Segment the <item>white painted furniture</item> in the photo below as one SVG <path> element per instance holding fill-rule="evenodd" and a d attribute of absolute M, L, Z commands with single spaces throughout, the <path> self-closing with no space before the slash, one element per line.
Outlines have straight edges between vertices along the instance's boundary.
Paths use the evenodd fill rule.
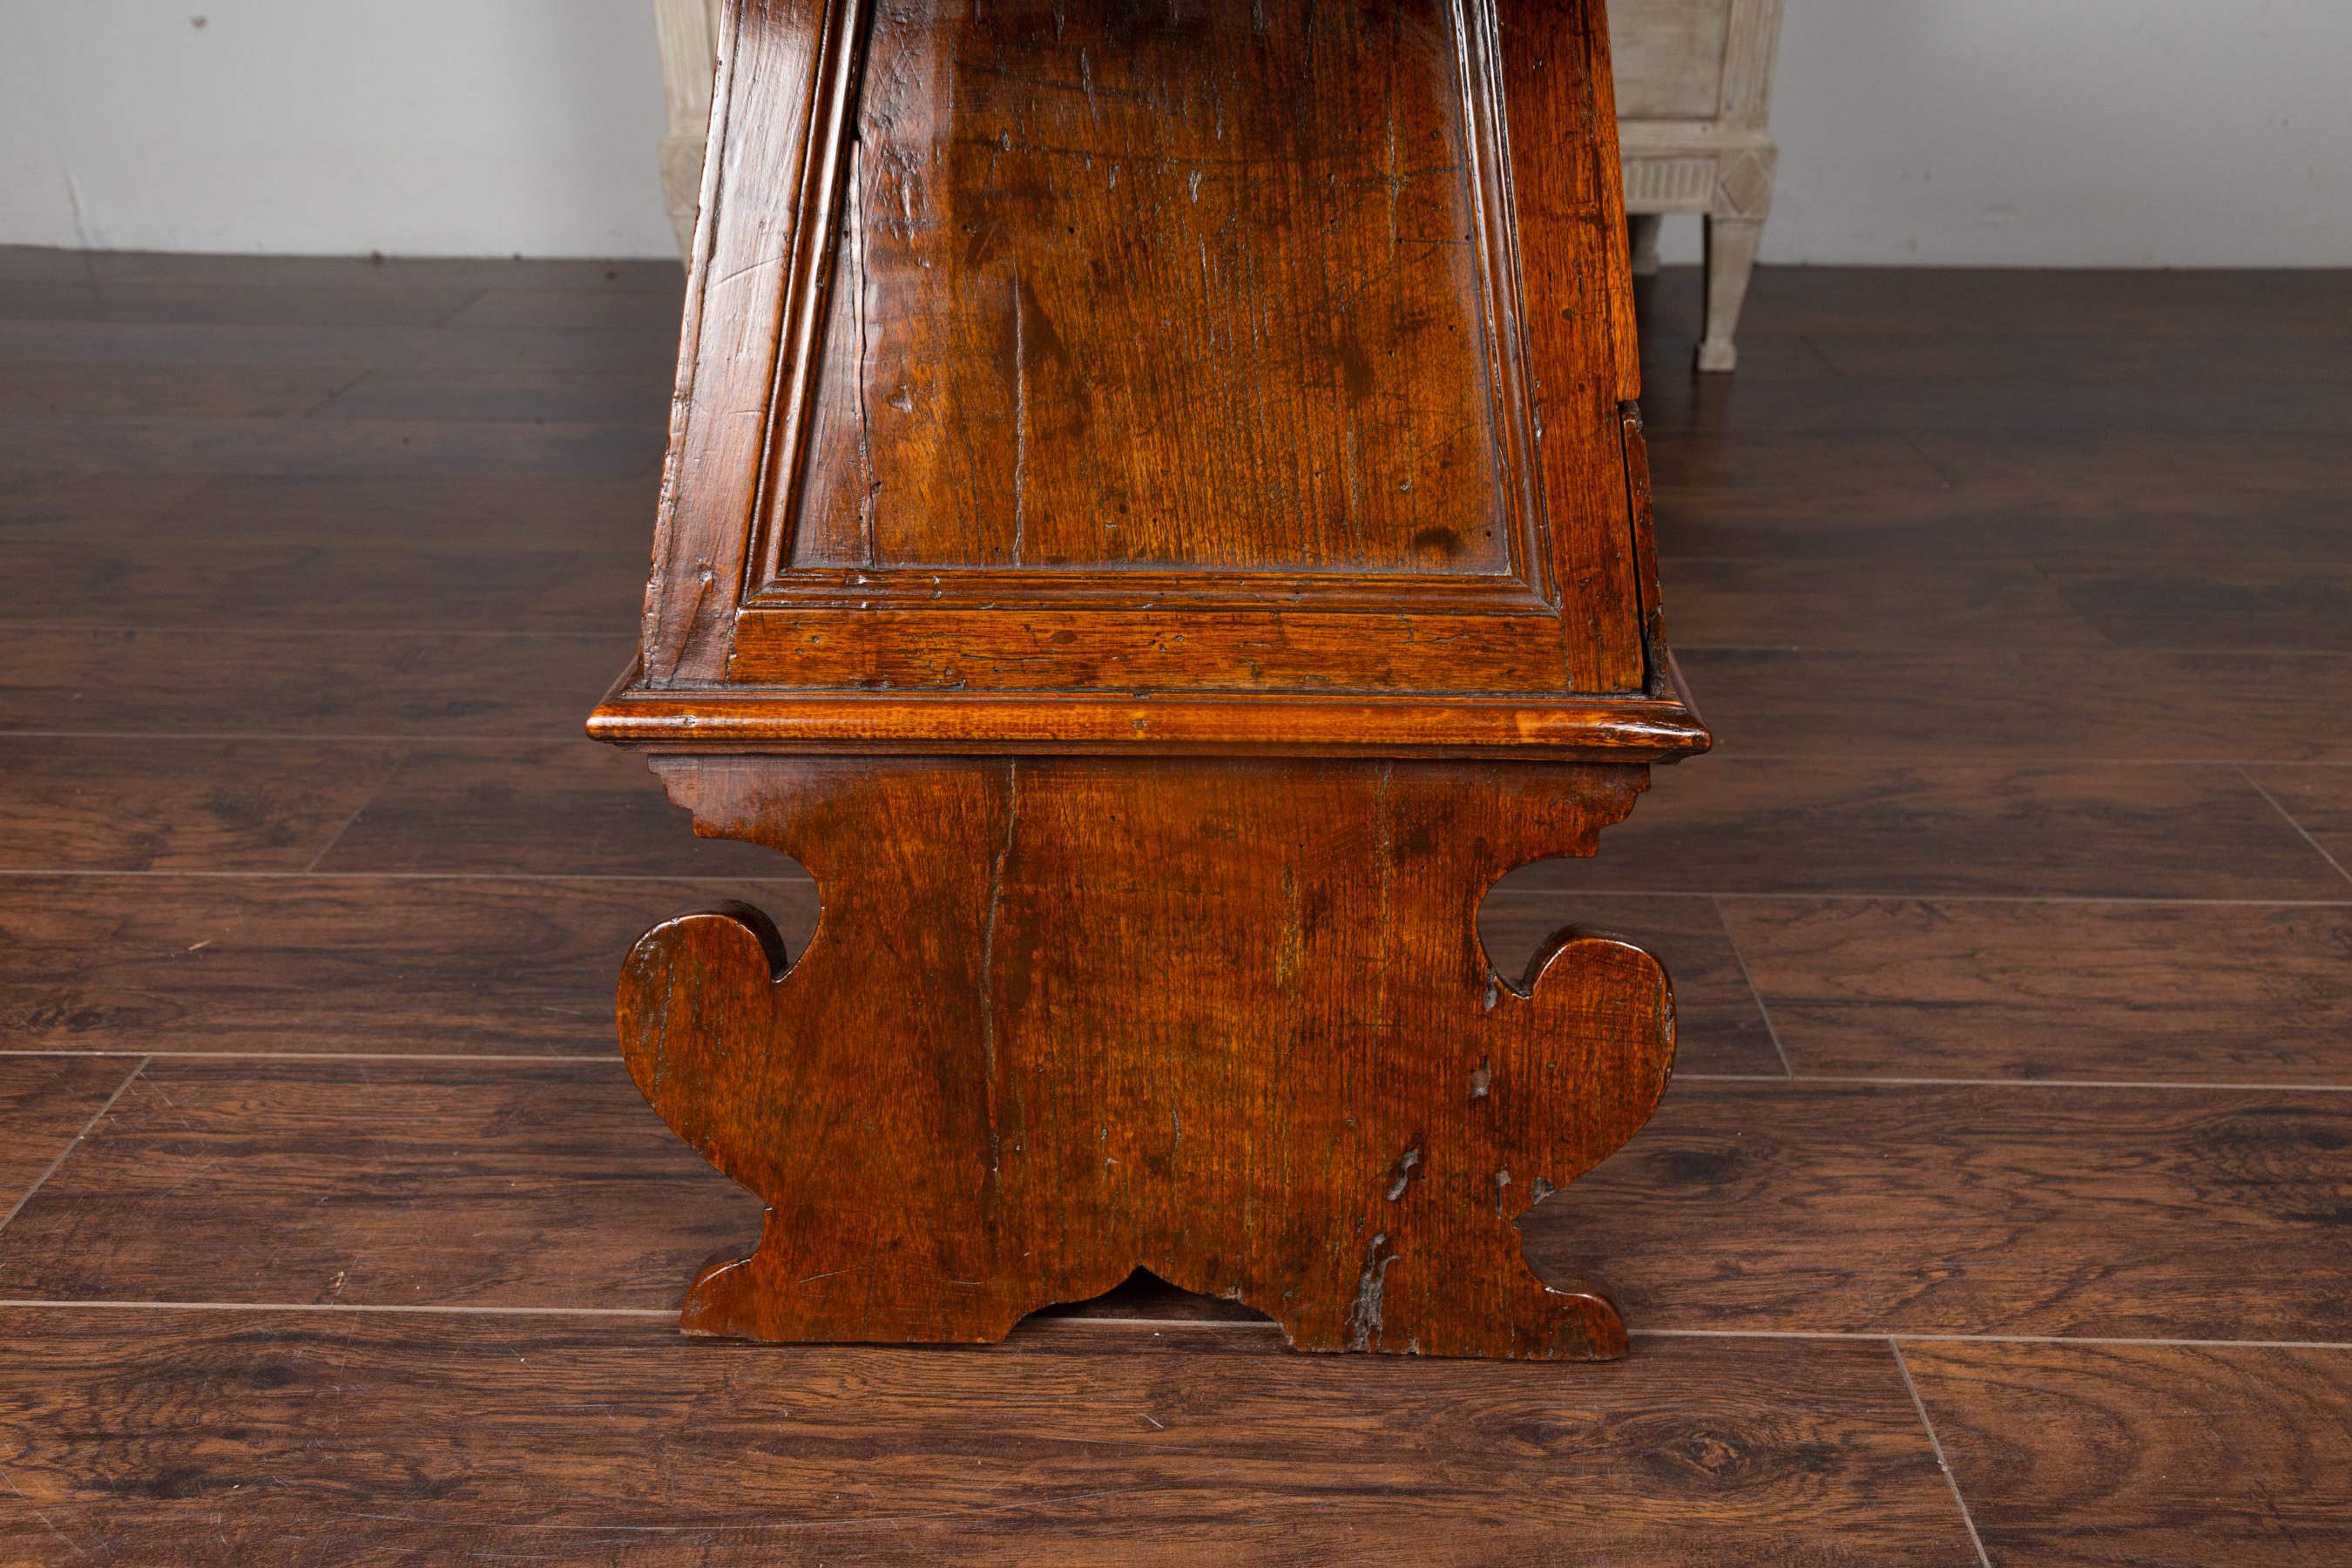
<path fill-rule="evenodd" d="M 1622 151 L 1636 272 L 1655 272 L 1660 218 L 1670 212 L 1703 214 L 1706 234 L 1705 332 L 1696 355 L 1700 371 L 1728 372 L 1737 366 L 1735 333 L 1773 193 L 1777 149 L 1766 128 L 1774 58 L 1783 0 L 1611 0 L 1609 9 Z"/>
<path fill-rule="evenodd" d="M 723 0 L 654 0 L 667 112 L 666 129 L 658 149 L 666 200 L 682 258 L 689 255 L 695 225 L 711 100 L 719 15 Z"/>

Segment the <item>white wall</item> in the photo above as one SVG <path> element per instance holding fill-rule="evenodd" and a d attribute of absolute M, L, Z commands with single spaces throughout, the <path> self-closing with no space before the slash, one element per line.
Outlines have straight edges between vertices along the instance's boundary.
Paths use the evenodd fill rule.
<path fill-rule="evenodd" d="M 532 256 L 676 254 L 659 192 L 655 149 L 664 118 L 648 0 L 0 0 L 0 242 L 144 249 Z"/>
<path fill-rule="evenodd" d="M 1781 151 L 1778 193 L 1762 254 L 1767 261 L 2008 266 L 2352 266 L 2352 0 L 1788 0 L 1771 120 Z M 1670 258 L 1696 259 L 1698 222 L 1691 218 L 1664 236 Z"/>
<path fill-rule="evenodd" d="M 671 250 L 654 165 L 662 108 L 646 0 L 0 0 L 0 242 L 143 248 L 399 254 L 663 255 Z M 1774 120 L 1784 154 L 1768 260 L 2026 265 L 2352 265 L 2352 0 L 1789 0 Z M 1696 220 L 1669 229 L 1668 255 L 1696 255 Z"/>

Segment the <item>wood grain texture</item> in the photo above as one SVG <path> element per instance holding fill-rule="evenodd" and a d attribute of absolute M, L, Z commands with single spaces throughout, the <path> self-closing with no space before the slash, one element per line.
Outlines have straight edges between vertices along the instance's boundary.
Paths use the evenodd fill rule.
<path fill-rule="evenodd" d="M 513 475 L 537 472 L 567 477 L 621 478 L 646 473 L 660 456 L 660 436 L 650 424 L 565 424 L 524 420 L 462 424 L 435 420 L 323 420 L 250 417 L 63 416 L 0 416 L 0 467 L 51 472 L 108 474 L 374 475 L 418 478 L 471 473 Z"/>
<path fill-rule="evenodd" d="M 0 1058 L 0 1215 L 14 1210 L 135 1069 L 136 1062 L 73 1057 Z"/>
<path fill-rule="evenodd" d="M 1529 1257 L 1542 1272 L 1572 1265 L 1611 1281 L 1631 1321 L 1645 1328 L 2352 1341 L 2352 1096 L 2326 1092 L 1684 1082 L 1626 1151 L 1526 1222 Z"/>
<path fill-rule="evenodd" d="M 660 382 L 677 353 L 675 327 L 656 333 L 590 332 L 553 328 L 456 331 L 428 327 L 333 327 L 120 323 L 66 321 L 0 321 L 0 363 L 18 367 L 63 362 L 125 366 L 188 363 L 227 365 L 365 365 L 638 373 Z"/>
<path fill-rule="evenodd" d="M 0 299 L 0 319 L 222 325 L 365 326 L 433 326 L 446 323 L 478 295 L 476 289 L 438 282 L 404 286 L 385 280 L 372 287 L 307 286 L 294 283 L 276 287 L 221 286 L 184 276 L 169 279 L 85 278 L 16 280 Z"/>
<path fill-rule="evenodd" d="M 12 548 L 29 541 L 77 542 L 131 530 L 167 511 L 194 492 L 205 481 L 193 476 L 20 476 L 0 489 L 0 542 Z"/>
<path fill-rule="evenodd" d="M 79 626 L 240 626 L 265 611 L 271 629 L 476 632 L 484 627 L 607 634 L 626 623 L 628 607 L 641 586 L 641 571 L 606 552 L 572 544 L 499 548 L 471 545 L 440 551 L 331 540 L 301 545 L 223 545 L 164 536 L 125 542 L 34 543 L 11 550 L 17 571 L 0 578 L 0 620 Z"/>
<path fill-rule="evenodd" d="M 2352 761 L 2352 655 L 2090 648 L 1971 648 L 1963 659 L 1945 651 L 1875 647 L 1869 654 L 1874 680 L 1843 685 L 1837 703 L 1822 702 L 1819 693 L 1843 679 L 1855 658 L 1849 650 L 1682 647 L 1676 655 L 1720 743 L 1738 755 L 2030 761 L 2062 753 L 2075 759 Z"/>
<path fill-rule="evenodd" d="M 2053 566 L 2050 580 L 2109 640 L 2128 646 L 2352 651 L 2352 567 L 2339 561 L 2283 560 L 2268 563 L 2240 559 L 2225 563 L 2183 563 L 2171 570 Z"/>
<path fill-rule="evenodd" d="M 1611 838 L 1611 851 L 1566 884 L 1591 889 L 1920 896 L 2120 897 L 2340 900 L 2344 879 L 2235 769 L 2223 765 L 1906 763 L 1728 758 L 1682 772 Z M 1540 868 L 1522 879 L 1525 887 L 1571 875 Z"/>
<path fill-rule="evenodd" d="M 10 282 L 83 280 L 101 289 L 159 283 L 233 291 L 320 288 L 368 290 L 386 288 L 469 290 L 553 290 L 612 298 L 648 291 L 675 296 L 680 284 L 676 268 L 668 263 L 633 259 L 346 258 L 225 253 L 116 251 L 0 246 L 0 279 Z"/>
<path fill-rule="evenodd" d="M 0 731 L 100 733 L 299 735 L 383 740 L 454 736 L 569 738 L 576 734 L 579 710 L 605 687 L 625 645 L 609 634 L 289 632 L 182 628 L 0 626 Z"/>
<path fill-rule="evenodd" d="M 2352 335 L 2352 303 L 2343 270 L 2198 269 L 2175 279 L 2158 269 L 2101 268 L 2033 269 L 1867 267 L 1771 268 L 1759 289 L 1779 330 L 1794 332 L 1916 334 L 1925 322 L 1959 340 L 2031 332 L 2060 337 L 2122 336 L 2183 341 L 2231 338 L 2253 346 L 2274 341 Z"/>
<path fill-rule="evenodd" d="M 64 416 L 120 417 L 296 417 L 313 412 L 360 375 L 351 367 L 163 365 L 131 368 L 65 364 L 41 367 L 37 374 L 0 377 L 0 421 L 25 418 L 49 420 Z"/>
<path fill-rule="evenodd" d="M 658 385 L 632 372 L 572 372 L 524 369 L 451 371 L 410 368 L 371 371 L 344 385 L 312 411 L 313 417 L 396 421 L 425 420 L 509 422 L 520 420 L 664 429 L 668 408 Z"/>
<path fill-rule="evenodd" d="M 1794 430 L 1782 419 L 1753 434 L 1708 432 L 1708 438 L 1661 443 L 1655 476 L 1669 550 L 1677 555 L 1735 554 L 1836 562 L 1909 578 L 1952 562 L 2036 561 L 2105 568 L 2119 557 L 2214 563 L 2325 554 L 2340 530 L 2341 467 L 2307 437 L 2241 432 L 2137 434 L 2127 428 L 2055 437 L 2020 427 Z M 1678 426 L 1671 395 L 1658 402 L 1658 429 L 1671 434 Z M 2252 508 L 2263 520 L 2259 530 L 2231 531 Z M 1799 383 L 1764 389 L 1792 400 Z M 2002 395 L 2003 382 L 1982 382 L 1987 397 Z"/>
<path fill-rule="evenodd" d="M 1458 57 L 1479 50 L 1443 0 L 1302 10 L 1207 3 L 1160 9 L 1004 3 L 980 16 L 945 0 L 922 0 L 877 15 L 868 38 L 845 208 L 801 492 L 772 491 L 793 564 L 1271 567 L 1489 574 L 1511 568 L 1513 524 L 1490 379 L 1472 130 Z"/>
<path fill-rule="evenodd" d="M 643 759 L 576 741 L 566 742 L 436 742 L 407 748 L 383 784 L 316 863 L 320 873 L 559 875 L 585 868 L 604 876 L 768 878 L 794 875 L 790 863 L 765 847 L 696 839 L 648 779 Z"/>
<path fill-rule="evenodd" d="M 2352 880 L 2352 771 L 2338 767 L 2268 765 L 2248 768 L 2247 776 L 2274 801 L 2280 809 L 2347 878 Z"/>
<path fill-rule="evenodd" d="M 992 1352 L 680 1346 L 663 1326 L 234 1313 L 129 1323 L 117 1314 L 15 1310 L 0 1323 L 20 1352 L 0 1369 L 0 1420 L 20 1434 L 0 1512 L 11 1536 L 61 1557 L 152 1562 L 199 1539 L 229 1555 L 457 1556 L 489 1551 L 635 1563 L 795 1556 L 835 1563 L 1962 1563 L 1974 1557 L 1891 1357 L 1883 1346 L 1645 1344 L 1630 1362 L 1562 1380 L 1536 1368 L 1390 1362 L 1359 1367 L 1243 1350 L 1198 1332 L 1068 1329 L 1024 1334 Z"/>
<path fill-rule="evenodd" d="M 226 476 L 211 479 L 145 531 L 153 538 L 226 548 L 264 546 L 295 550 L 331 542 L 443 555 L 478 552 L 494 560 L 510 551 L 595 549 L 634 566 L 658 489 L 652 478 L 598 479 L 563 477 L 359 478 L 331 476 Z M 436 377 L 463 382 L 478 373 L 444 371 Z M 498 619 L 475 629 L 504 625 Z"/>
<path fill-rule="evenodd" d="M 2352 1556 L 2352 1352 L 2275 1347 L 2063 1346 L 1943 1343 L 1905 1346 L 1904 1356 L 1992 1559 L 2093 1568 L 2151 1564 L 2258 1564 L 2264 1568 L 2323 1568 Z"/>
<path fill-rule="evenodd" d="M 682 1274 L 756 1224 L 758 1210 L 648 1116 L 616 1063 L 575 1065 L 155 1059 L 0 1236 L 0 1296 L 68 1300 L 224 1301 L 670 1309 Z"/>
<path fill-rule="evenodd" d="M 1791 1064 L 1799 1073 L 2352 1086 L 2352 901 L 2334 906 L 1736 899 L 1724 900 L 1725 914 Z"/>
<path fill-rule="evenodd" d="M 485 289 L 454 317 L 449 325 L 459 329 L 567 328 L 621 335 L 676 333 L 682 303 L 684 278 L 677 270 L 664 268 L 656 287 L 629 289 L 512 288 Z"/>
<path fill-rule="evenodd" d="M 224 1054 L 610 1055 L 616 1049 L 610 1016 L 615 957 L 648 926 L 683 908 L 725 900 L 753 901 L 771 912 L 790 942 L 803 944 L 816 921 L 815 889 L 806 881 L 333 877 L 145 879 L 14 876 L 0 879 L 0 1049 Z"/>
<path fill-rule="evenodd" d="M 1540 854 L 1585 854 L 1645 783 L 1638 771 L 1281 763 L 885 762 L 666 758 L 657 766 L 702 833 L 750 838 L 794 854 L 815 876 L 825 911 L 808 952 L 793 961 L 759 911 L 732 906 L 657 926 L 633 951 L 620 984 L 621 1043 L 633 1080 L 680 1137 L 771 1206 L 757 1250 L 714 1262 L 694 1281 L 681 1320 L 688 1331 L 776 1340 L 992 1341 L 1037 1307 L 1097 1295 L 1143 1267 L 1187 1289 L 1242 1300 L 1274 1317 L 1300 1349 L 1584 1358 L 1622 1354 L 1624 1329 L 1605 1297 L 1529 1275 L 1509 1222 L 1604 1158 L 1641 1127 L 1664 1089 L 1674 1053 L 1673 996 L 1654 959 L 1625 943 L 1562 930 L 1517 981 L 1494 973 L 1475 935 L 1479 898 L 1513 864 Z M 877 1094 L 873 1039 L 890 1040 L 889 1092 Z"/>
<path fill-rule="evenodd" d="M 159 870 L 183 869 L 300 871 L 316 859 L 392 773 L 401 752 L 393 746 L 350 742 L 310 742 L 28 736 L 12 736 L 0 749 L 0 869 Z"/>
<path fill-rule="evenodd" d="M 1870 563 L 1758 557 L 1689 557 L 1670 553 L 1661 560 L 1661 573 L 1672 591 L 1677 638 L 1695 647 L 1956 649 L 2048 646 L 2062 648 L 2100 645 L 2102 637 L 2029 562 L 1995 562 L 1950 565 L 1934 574 L 1893 577 Z"/>
<path fill-rule="evenodd" d="M 1014 693 L 1043 708 L 1105 694 L 1246 693 L 1353 709 L 1370 697 L 1412 708 L 1381 749 L 1445 752 L 1447 703 L 1492 697 L 1530 711 L 1475 742 L 1576 758 L 1631 747 L 1609 700 L 1676 701 L 1643 626 L 1622 406 L 1638 393 L 1602 28 L 1588 0 L 1282 11 L 1213 0 L 1165 9 L 1015 5 L 985 19 L 929 4 L 869 14 L 795 0 L 751 0 L 726 9 L 677 406 L 640 667 L 624 692 L 692 705 L 724 686 L 758 689 L 782 706 L 873 692 Z M 1022 748 L 1156 754 L 1153 730 L 1040 724 L 1023 710 L 911 703 L 863 709 L 878 749 L 990 753 L 997 718 Z M 1203 701 L 1197 726 L 1260 747 L 1246 704 Z M 606 738 L 690 751 L 693 742 L 629 733 L 619 701 L 599 717 Z M 811 743 L 779 718 L 774 750 Z M 1696 750 L 1695 731 L 1639 761 Z"/>

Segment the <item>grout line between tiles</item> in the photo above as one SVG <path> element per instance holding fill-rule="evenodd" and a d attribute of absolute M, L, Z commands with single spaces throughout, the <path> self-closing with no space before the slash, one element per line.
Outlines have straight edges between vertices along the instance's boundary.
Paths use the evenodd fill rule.
<path fill-rule="evenodd" d="M 1833 902 L 2039 904 L 2157 907 L 2333 908 L 2352 902 L 2352 898 L 2209 898 L 2153 896 L 1869 891 L 1762 890 L 1595 887 L 1572 889 L 1497 887 L 1488 897 L 1701 899 Z M 131 875 L 206 875 L 210 872 L 122 872 Z M 288 875 L 284 873 L 254 872 L 236 875 Z"/>
<path fill-rule="evenodd" d="M 2233 769 L 2248 785 L 2255 790 L 2281 818 L 2330 867 L 2348 883 L 2352 883 L 2352 870 L 2347 870 L 2267 789 L 2255 780 L 2242 764 Z"/>
<path fill-rule="evenodd" d="M 1786 1078 L 1794 1079 L 1796 1075 L 1779 1037 L 1768 1005 L 1755 981 L 1720 897 L 1713 897 L 1710 901 L 1741 974 L 1758 1008 Z"/>
<path fill-rule="evenodd" d="M 667 882 L 814 885 L 808 876 L 717 872 L 709 868 L 643 873 L 417 871 L 335 870 L 325 872 L 264 870 L 142 868 L 0 868 L 0 878 L 44 879 L 167 879 L 319 882 L 335 880 L 418 881 L 660 883 Z"/>
<path fill-rule="evenodd" d="M 1897 1087 L 1976 1087 L 2007 1089 L 2084 1089 L 2190 1091 L 2352 1093 L 2352 1085 L 2245 1081 L 2158 1080 L 2083 1079 L 1974 1078 L 1897 1075 L 1819 1073 L 1791 1074 L 1787 1079 L 1774 1075 L 1711 1074 L 1703 1072 L 1676 1072 L 1677 1081 L 1702 1081 L 1820 1084 Z"/>
<path fill-rule="evenodd" d="M 291 744 L 375 742 L 411 744 L 542 745 L 583 740 L 577 726 L 570 723 L 537 731 L 417 731 L 388 737 L 383 730 L 327 730 L 294 728 L 278 730 L 47 728 L 18 728 L 0 720 L 0 737 L 39 740 L 150 741 L 170 744 L 229 741 Z M 1717 761 L 1844 767 L 1851 764 L 2029 769 L 2036 764 L 2017 752 L 1937 752 L 1904 749 L 1777 752 L 1753 750 L 1722 751 Z M 541 640 L 603 641 L 597 634 L 564 631 L 464 632 L 428 629 L 414 632 L 278 631 L 278 637 L 377 637 L 427 640 L 456 637 Z M 2113 754 L 2074 759 L 2086 768 L 2223 768 L 2236 765 L 2233 757 Z M 84 634 L 133 633 L 142 637 L 217 634 L 226 627 L 116 627 L 0 621 L 0 635 L 26 631 Z M 2352 769 L 2352 759 L 2258 755 L 2248 765 Z M 595 700 L 593 695 L 579 699 L 582 712 Z"/>
<path fill-rule="evenodd" d="M 48 1180 L 81 1144 L 90 1132 L 145 1069 L 152 1058 L 142 1057 L 57 1155 L 11 1206 L 5 1216 L 0 1216 L 0 1231 L 4 1231 Z"/>
<path fill-rule="evenodd" d="M 1899 1342 L 1890 1339 L 1887 1342 L 1928 1439 L 1938 1468 L 1944 1475 L 1974 1548 L 1981 1568 L 1990 1568 L 1990 1560 L 1965 1499 L 1923 1399 L 1904 1357 Z"/>
<path fill-rule="evenodd" d="M 1770 1330 L 1632 1329 L 1632 1338 L 1849 1342 L 1887 1344 L 2011 1344 L 2095 1349 L 2195 1349 L 2352 1352 L 2352 1342 L 2094 1336 Z M 276 1311 L 352 1314 L 675 1320 L 676 1309 L 565 1306 L 205 1300 L 195 1301 L 0 1298 L 0 1310 L 124 1311 Z M 1041 1324 L 1173 1327 L 1254 1331 L 1279 1331 L 1279 1324 L 1243 1320 L 1091 1316 L 1035 1319 Z"/>
<path fill-rule="evenodd" d="M 382 731 L 203 731 L 34 730 L 14 729 L 0 723 L 0 738 L 37 740 L 141 741 L 163 743 L 233 742 L 299 745 L 388 742 L 405 746 L 426 745 L 544 746 L 586 741 L 574 725 L 534 733 L 519 732 L 496 734 L 419 731 L 388 737 Z M 583 713 L 593 701 L 593 698 L 582 700 Z"/>
<path fill-rule="evenodd" d="M 1850 1074 L 1749 1074 L 1677 1071 L 1675 1080 L 1686 1083 L 1741 1083 L 1782 1086 L 1833 1085 L 1860 1088 L 1977 1088 L 2011 1090 L 2066 1089 L 2330 1095 L 2352 1093 L 2352 1084 L 2292 1082 L 1964 1078 Z M 138 1057 L 149 1061 L 345 1062 L 387 1065 L 441 1063 L 538 1066 L 615 1064 L 623 1060 L 617 1052 L 493 1052 L 312 1051 L 14 1047 L 0 1045 L 0 1061 L 19 1058 L 112 1059 Z"/>
<path fill-rule="evenodd" d="M 84 1049 L 0 1047 L 0 1061 L 18 1058 L 78 1058 L 101 1059 L 142 1056 L 150 1061 L 206 1060 L 336 1062 L 343 1061 L 388 1065 L 405 1063 L 478 1063 L 538 1065 L 619 1064 L 623 1059 L 617 1051 L 604 1053 L 512 1053 L 331 1051 Z"/>
<path fill-rule="evenodd" d="M 378 367 L 361 364 L 348 378 L 334 385 L 320 396 L 317 401 L 289 416 L 296 419 L 308 420 L 317 416 L 321 410 L 375 374 Z M 320 368 L 350 369 L 349 365 Z"/>
<path fill-rule="evenodd" d="M 299 875 L 309 877 L 396 776 L 413 753 L 409 747 L 404 746 L 394 756 L 376 783 L 351 815 L 327 839 Z"/>
<path fill-rule="evenodd" d="M 262 1301 L 158 1301 L 44 1300 L 37 1299 L 0 1299 L 0 1309 L 50 1309 L 85 1310 L 225 1311 L 257 1311 L 392 1315 L 439 1315 L 499 1317 L 573 1317 L 608 1319 L 656 1319 L 676 1321 L 677 1309 L 647 1309 L 431 1304 Z"/>
<path fill-rule="evenodd" d="M 2160 1348 L 2284 1350 L 2352 1352 L 2352 1341 L 2210 1339 L 2168 1336 L 2132 1337 L 1985 1332 L 1981 1333 L 1822 1330 L 1638 1329 L 1628 1330 L 1631 1337 L 1746 1340 L 1802 1340 L 1876 1343 L 1886 1342 L 1927 1344 L 1970 1343 L 2042 1345 L 2091 1348 Z"/>
<path fill-rule="evenodd" d="M 1983 894 L 1901 892 L 1706 890 L 1678 889 L 1495 889 L 1489 897 L 1701 899 L 1834 902 L 2021 904 L 2179 908 L 2328 909 L 2352 906 L 2352 896 L 2309 899 L 2202 898 L 2102 895 Z M 262 869 L 0 867 L 0 878 L 149 879 L 317 881 L 331 880 L 531 882 L 745 882 L 807 885 L 811 877 L 692 869 L 635 873 L 602 873 L 566 871 L 385 871 L 341 869 L 321 873 Z"/>

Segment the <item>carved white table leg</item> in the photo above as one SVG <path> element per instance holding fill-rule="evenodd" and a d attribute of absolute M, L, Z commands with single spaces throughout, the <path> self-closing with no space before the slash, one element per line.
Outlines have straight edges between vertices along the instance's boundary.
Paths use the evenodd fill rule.
<path fill-rule="evenodd" d="M 1705 334 L 1696 350 L 1696 369 L 1708 373 L 1729 373 L 1738 368 L 1736 332 L 1764 227 L 1760 218 L 1726 217 L 1710 215 L 1706 220 Z"/>
<path fill-rule="evenodd" d="M 1633 272 L 1635 277 L 1654 277 L 1661 271 L 1660 235 L 1663 225 L 1663 214 L 1633 214 L 1629 216 L 1630 243 Z"/>
<path fill-rule="evenodd" d="M 666 202 L 682 258 L 689 258 L 697 216 L 711 101 L 715 57 L 717 0 L 654 0 L 667 109 L 667 126 L 659 145 L 659 162 Z"/>

